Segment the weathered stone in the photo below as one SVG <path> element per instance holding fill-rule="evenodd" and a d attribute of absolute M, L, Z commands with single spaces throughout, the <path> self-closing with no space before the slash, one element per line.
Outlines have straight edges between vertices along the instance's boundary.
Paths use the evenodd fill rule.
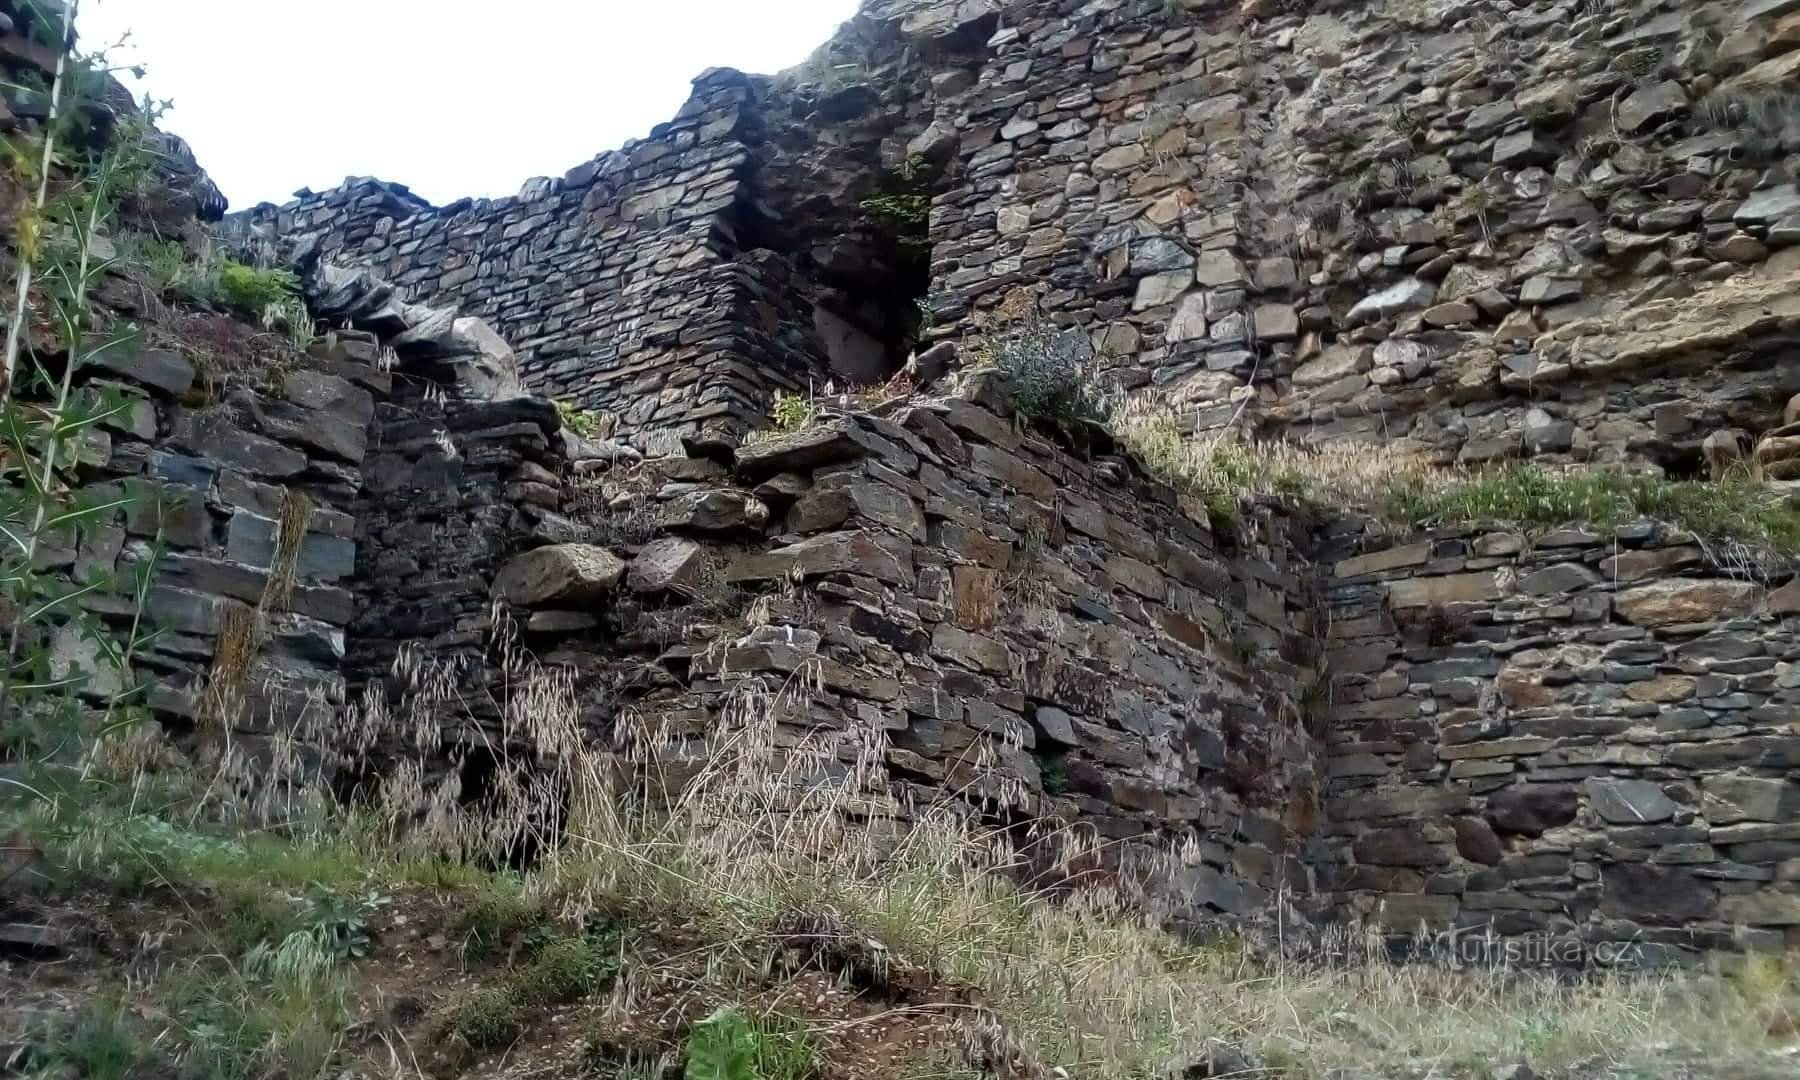
<path fill-rule="evenodd" d="M 1399 545 L 1382 550 L 1341 560 L 1334 570 L 1336 577 L 1346 578 L 1378 573 L 1422 565 L 1430 559 L 1432 545 L 1427 542 L 1408 545 Z"/>
<path fill-rule="evenodd" d="M 1746 894 L 1727 896 L 1720 901 L 1719 915 L 1728 922 L 1755 926 L 1800 926 L 1800 892 L 1779 892 L 1765 889 Z"/>
<path fill-rule="evenodd" d="M 1139 312 L 1173 303 L 1194 285 L 1193 272 L 1186 270 L 1176 272 L 1155 274 L 1139 280 L 1133 302 L 1133 310 Z"/>
<path fill-rule="evenodd" d="M 1376 918 L 1380 925 L 1391 931 L 1410 934 L 1422 927 L 1428 930 L 1444 929 L 1454 921 L 1461 906 L 1456 896 L 1423 894 L 1394 894 L 1383 897 L 1376 910 Z"/>
<path fill-rule="evenodd" d="M 1416 278 L 1407 278 L 1365 297 L 1352 307 L 1345 317 L 1346 323 L 1351 326 L 1392 316 L 1407 311 L 1422 309 L 1430 305 L 1435 296 L 1435 285 Z"/>
<path fill-rule="evenodd" d="M 332 581 L 350 577 L 356 570 L 356 546 L 353 541 L 309 531 L 301 524 L 302 533 L 292 569 L 304 581 Z M 277 558 L 278 533 L 287 527 L 241 509 L 231 518 L 227 538 L 227 555 L 231 560 L 261 569 L 272 569 Z"/>
<path fill-rule="evenodd" d="M 890 584 L 911 584 L 911 566 L 902 564 L 895 554 L 865 532 L 856 532 L 824 534 L 769 551 L 748 553 L 732 561 L 727 569 L 727 579 L 732 582 L 781 580 L 797 574 L 807 579 L 833 573 L 855 572 L 868 575 Z"/>
<path fill-rule="evenodd" d="M 1625 551 L 1608 557 L 1600 563 L 1600 573 L 1606 579 L 1623 583 L 1627 583 L 1659 575 L 1667 571 L 1700 564 L 1703 555 L 1697 547 L 1681 546 L 1643 551 Z"/>
<path fill-rule="evenodd" d="M 664 505 L 660 521 L 666 528 L 704 533 L 723 534 L 760 530 L 769 520 L 770 512 L 766 504 L 747 492 L 715 489 L 679 495 Z"/>
<path fill-rule="evenodd" d="M 1435 607 L 1455 603 L 1492 601 L 1501 598 L 1505 593 L 1493 573 L 1473 573 L 1438 577 L 1426 577 L 1397 580 L 1389 585 L 1389 602 L 1396 608 Z"/>
<path fill-rule="evenodd" d="M 1033 718 L 1039 732 L 1047 739 L 1066 746 L 1079 746 L 1080 741 L 1074 729 L 1072 717 L 1063 710 L 1050 706 L 1040 706 L 1034 711 Z"/>
<path fill-rule="evenodd" d="M 515 557 L 502 568 L 494 580 L 493 594 L 509 603 L 521 606 L 578 607 L 603 599 L 617 587 L 626 570 L 625 563 L 606 549 L 589 545 L 563 544 L 535 549 Z"/>
<path fill-rule="evenodd" d="M 1579 811 L 1580 798 L 1575 789 L 1560 785 L 1518 784 L 1499 790 L 1489 797 L 1485 817 L 1498 831 L 1534 836 L 1572 822 Z"/>
<path fill-rule="evenodd" d="M 692 596 L 698 592 L 704 571 L 710 560 L 706 552 L 698 543 L 684 538 L 666 537 L 647 544 L 631 562 L 626 579 L 627 586 L 634 592 L 649 593 L 676 591 Z"/>
<path fill-rule="evenodd" d="M 192 388 L 196 376 L 193 364 L 177 352 L 161 349 L 134 350 L 128 347 L 103 348 L 88 362 L 93 368 L 113 374 L 158 391 L 168 397 L 179 398 Z"/>
<path fill-rule="evenodd" d="M 1520 587 L 1526 593 L 1537 596 L 1549 596 L 1578 590 L 1598 583 L 1601 579 L 1595 572 L 1578 563 L 1557 563 L 1534 572 L 1521 580 Z"/>
<path fill-rule="evenodd" d="M 1665 923 L 1710 918 L 1718 911 L 1715 892 L 1688 872 L 1636 863 L 1620 863 L 1603 868 L 1602 875 L 1601 911 L 1609 915 Z"/>
<path fill-rule="evenodd" d="M 1620 615 L 1636 625 L 1653 627 L 1680 624 L 1700 623 L 1747 613 L 1754 610 L 1761 598 L 1762 590 L 1751 583 L 1712 579 L 1668 579 L 1622 591 L 1615 598 L 1615 607 Z"/>
<path fill-rule="evenodd" d="M 1590 804 L 1605 821 L 1614 824 L 1651 824 L 1668 820 L 1674 815 L 1677 806 L 1664 792 L 1662 786 L 1648 781 L 1610 778 L 1588 780 L 1585 786 Z"/>
<path fill-rule="evenodd" d="M 1641 87 L 1619 102 L 1614 115 L 1619 128 L 1626 133 L 1636 133 L 1655 121 L 1672 115 L 1686 108 L 1689 99 L 1680 84 L 1672 80 L 1664 81 Z"/>
<path fill-rule="evenodd" d="M 1800 189 L 1790 183 L 1761 189 L 1752 193 L 1733 213 L 1733 221 L 1739 225 L 1766 225 L 1800 212 Z"/>
<path fill-rule="evenodd" d="M 1495 165 L 1512 168 L 1554 162 L 1559 154 L 1555 143 L 1542 137 L 1533 129 L 1527 128 L 1498 138 L 1494 145 L 1492 159 Z"/>
<path fill-rule="evenodd" d="M 1566 420 L 1560 420 L 1541 409 L 1534 408 L 1528 411 L 1524 423 L 1523 441 L 1526 448 L 1534 453 L 1561 452 L 1569 450 L 1573 444 L 1574 434 L 1574 424 Z"/>
<path fill-rule="evenodd" d="M 1714 825 L 1728 825 L 1743 822 L 1784 822 L 1800 819 L 1800 784 L 1780 779 L 1737 775 L 1709 776 L 1702 781 L 1701 813 Z"/>
<path fill-rule="evenodd" d="M 1500 840 L 1491 827 L 1483 820 L 1471 817 L 1455 818 L 1454 825 L 1457 851 L 1465 858 L 1477 863 L 1490 866 L 1498 866 L 1504 857 L 1504 850 Z"/>
<path fill-rule="evenodd" d="M 1380 865 L 1410 867 L 1427 867 L 1445 865 L 1450 862 L 1449 856 L 1442 848 L 1430 843 L 1415 826 L 1401 826 L 1397 827 L 1370 830 L 1357 838 L 1352 848 L 1359 862 Z"/>

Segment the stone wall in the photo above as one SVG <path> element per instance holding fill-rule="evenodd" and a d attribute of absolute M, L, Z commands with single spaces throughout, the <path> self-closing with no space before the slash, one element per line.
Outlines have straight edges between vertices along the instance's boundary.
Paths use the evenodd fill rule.
<path fill-rule="evenodd" d="M 680 457 L 649 460 L 570 487 L 604 485 L 606 513 L 555 530 L 584 542 L 538 546 L 511 561 L 494 584 L 541 657 L 588 672 L 628 670 L 634 653 L 663 675 L 615 684 L 608 707 L 701 744 L 735 687 L 817 679 L 793 731 L 866 727 L 886 737 L 885 765 L 900 801 L 928 805 L 960 792 L 1006 821 L 1048 817 L 1087 824 L 1106 842 L 1194 839 L 1193 857 L 1167 886 L 1190 912 L 1259 913 L 1279 890 L 1309 896 L 1319 860 L 1318 721 L 1307 705 L 1319 662 L 1313 626 L 1317 597 L 1300 551 L 1307 532 L 1280 515 L 1263 516 L 1242 536 L 1215 533 L 1204 515 L 1103 446 L 1083 456 L 1018 426 L 992 381 L 978 381 L 968 395 L 827 416 L 799 433 L 742 447 L 730 464 Z M 645 526 L 627 540 L 622 520 Z"/>
<path fill-rule="evenodd" d="M 693 96 L 674 119 L 643 139 L 578 166 L 562 177 L 534 179 L 515 197 L 431 206 L 400 185 L 357 177 L 326 193 L 302 192 L 287 206 L 255 206 L 229 222 L 239 239 L 276 243 L 283 257 L 314 258 L 370 269 L 418 302 L 455 307 L 485 319 L 519 350 L 523 376 L 533 391 L 613 415 L 621 431 L 638 436 L 740 434 L 763 421 L 774 390 L 802 393 L 831 381 L 876 382 L 900 368 L 920 286 L 897 286 L 907 255 L 859 204 L 907 161 L 906 146 L 930 87 L 896 19 L 867 14 L 846 25 L 859 36 L 853 64 L 825 49 L 811 71 L 774 79 L 715 69 L 695 79 Z M 940 62 L 963 46 L 955 37 L 926 33 Z"/>
<path fill-rule="evenodd" d="M 1800 580 L 1777 587 L 1720 571 L 1693 539 L 1646 525 L 1607 538 L 1572 529 L 1528 539 L 1505 530 L 1443 530 L 1396 543 L 1349 527 L 1338 530 L 1330 598 L 1330 663 L 1338 684 L 1332 715 L 1326 833 L 1337 860 L 1330 891 L 1343 905 L 1399 931 L 1492 925 L 1501 934 L 1544 933 L 1592 942 L 1636 942 L 1650 951 L 1800 947 L 1800 587 Z"/>
<path fill-rule="evenodd" d="M 142 618 L 160 631 L 134 665 L 156 682 L 150 703 L 181 730 L 202 721 L 197 691 L 212 674 L 220 639 L 258 639 L 248 666 L 232 675 L 242 686 L 236 706 L 211 718 L 258 736 L 310 709 L 330 709 L 344 698 L 345 630 L 357 608 L 349 586 L 355 567 L 356 505 L 374 397 L 387 391 L 390 376 L 374 367 L 374 341 L 351 334 L 246 376 L 218 382 L 217 354 L 203 351 L 198 369 L 186 342 L 159 345 L 142 338 L 84 368 L 96 396 L 104 386 L 124 394 L 125 405 L 88 443 L 78 474 L 97 498 L 111 492 L 128 506 L 81 529 L 48 558 L 47 568 L 66 568 L 80 581 L 97 576 L 113 584 L 83 598 L 83 607 L 124 631 L 137 610 L 130 598 L 135 569 L 161 545 Z M 109 695 L 120 687 L 118 672 L 67 624 L 52 644 L 59 661 L 96 673 L 88 692 Z M 224 316 L 201 316 L 183 322 L 186 333 L 207 333 L 209 345 L 252 351 L 254 332 Z M 280 535 L 287 529 L 300 530 L 290 574 L 282 567 Z"/>
<path fill-rule="evenodd" d="M 321 195 L 306 193 L 285 208 L 258 207 L 237 220 L 241 228 L 267 228 L 331 262 L 367 267 L 418 302 L 455 307 L 487 320 L 520 351 L 522 372 L 534 388 L 588 407 L 615 410 L 630 428 L 671 427 L 766 407 L 767 383 L 803 387 L 810 362 L 804 351 L 743 333 L 755 323 L 742 277 L 756 279 L 755 269 L 734 267 L 728 222 L 748 155 L 737 136 L 748 88 L 742 76 L 723 72 L 697 80 L 695 97 L 682 115 L 651 138 L 583 165 L 561 179 L 535 181 L 515 198 L 464 201 L 436 209 L 397 186 L 365 178 Z"/>
<path fill-rule="evenodd" d="M 1192 0 L 875 0 L 802 71 L 772 78 L 709 71 L 680 115 L 645 139 L 508 198 L 429 207 L 397 186 L 363 179 L 234 221 L 299 255 L 375 269 L 406 300 L 461 305 L 513 340 L 529 388 L 610 414 L 620 442 L 583 450 L 537 406 L 457 417 L 407 396 L 380 412 L 382 496 L 365 491 L 367 635 L 351 666 L 369 678 L 410 639 L 472 653 L 491 592 L 511 600 L 529 646 L 596 678 L 635 658 L 643 681 L 614 680 L 600 726 L 625 707 L 684 719 L 696 740 L 737 681 L 812 671 L 824 680 L 806 722 L 879 721 L 893 779 L 921 794 L 962 785 L 969 751 L 990 747 L 1013 812 L 1085 819 L 1113 839 L 1195 833 L 1201 852 L 1175 889 L 1208 908 L 1247 913 L 1281 886 L 1396 928 L 1481 925 L 1688 949 L 1793 943 L 1794 601 L 1783 567 L 1720 568 L 1694 543 L 1649 527 L 1600 536 L 1446 532 L 1395 547 L 1342 522 L 1312 537 L 1283 510 L 1259 508 L 1245 537 L 1217 532 L 1107 447 L 1054 445 L 1013 425 L 993 388 L 827 418 L 793 438 L 746 441 L 773 393 L 887 371 L 916 334 L 898 318 L 917 287 L 933 317 L 917 341 L 974 344 L 1038 319 L 1088 335 L 1106 379 L 1175 404 L 1196 432 L 1230 425 L 1306 443 L 1357 439 L 1462 464 L 1520 456 L 1688 472 L 1761 441 L 1769 474 L 1796 472 L 1795 197 L 1788 110 L 1771 106 L 1794 67 L 1789 6 L 1644 3 L 1210 5 Z M 930 195 L 928 280 L 913 281 L 865 198 L 909 176 Z M 1315 799 L 1321 684 L 1313 678 L 1321 636 L 1334 674 L 1328 798 Z M 762 626 L 735 625 L 712 596 L 764 598 Z M 580 603 L 541 589 L 547 568 L 579 583 Z M 1307 582 L 1335 574 L 1328 629 Z"/>
<path fill-rule="evenodd" d="M 1305 14 L 1278 14 L 1269 3 L 1177 13 L 1158 3 L 1014 4 L 978 85 L 937 113 L 955 119 L 961 167 L 933 210 L 934 305 L 945 334 L 980 332 L 1035 308 L 1088 331 L 1125 386 L 1155 386 L 1201 429 L 1240 419 L 1266 438 L 1383 440 L 1448 463 L 1542 455 L 1553 461 L 1633 462 L 1695 472 L 1705 437 L 1724 427 L 1759 435 L 1778 427 L 1800 376 L 1783 351 L 1793 330 L 1775 318 L 1756 333 L 1725 332 L 1713 309 L 1751 308 L 1792 287 L 1799 204 L 1782 150 L 1800 136 L 1785 110 L 1757 107 L 1777 96 L 1787 48 L 1777 6 L 1544 3 L 1315 5 Z M 1582 351 L 1646 307 L 1665 306 L 1657 349 Z M 1753 270 L 1772 282 L 1742 287 L 1727 280 Z"/>
<path fill-rule="evenodd" d="M 891 308 L 870 314 L 866 297 L 896 291 L 857 203 L 909 161 L 931 176 L 929 340 L 982 338 L 1033 316 L 1084 329 L 1121 385 L 1156 388 L 1202 429 L 1238 421 L 1265 435 L 1306 441 L 1383 438 L 1448 462 L 1514 457 L 1645 463 L 1692 473 L 1710 433 L 1741 428 L 1744 441 L 1779 427 L 1800 376 L 1779 354 L 1787 329 L 1732 348 L 1685 340 L 1645 363 L 1570 364 L 1569 334 L 1587 338 L 1644 304 L 1687 302 L 1695 313 L 1742 302 L 1732 276 L 1755 270 L 1786 290 L 1800 205 L 1781 148 L 1800 135 L 1776 101 L 1788 58 L 1782 5 L 1442 4 L 1319 5 L 1305 13 L 1131 0 L 1090 4 L 873 2 L 802 72 L 773 79 L 709 71 L 680 115 L 648 138 L 507 199 L 429 208 L 396 186 L 368 180 L 247 214 L 245 222 L 373 267 L 423 300 L 461 303 L 518 343 L 532 388 L 620 414 L 625 431 L 755 426 L 772 391 L 896 366 L 867 359 L 905 344 Z"/>

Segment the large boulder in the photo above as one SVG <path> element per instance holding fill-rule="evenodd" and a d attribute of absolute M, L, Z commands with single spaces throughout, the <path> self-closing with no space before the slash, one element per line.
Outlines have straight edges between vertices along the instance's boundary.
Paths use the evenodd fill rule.
<path fill-rule="evenodd" d="M 493 593 L 510 604 L 526 607 L 549 606 L 569 607 L 597 601 L 615 589 L 626 571 L 626 564 L 606 549 L 586 544 L 561 544 L 534 549 L 510 560 L 497 575 L 493 584 Z"/>

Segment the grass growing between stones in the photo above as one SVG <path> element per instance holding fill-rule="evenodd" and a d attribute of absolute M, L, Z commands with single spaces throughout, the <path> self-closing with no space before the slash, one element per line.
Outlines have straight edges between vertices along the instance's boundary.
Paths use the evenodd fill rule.
<path fill-rule="evenodd" d="M 1126 408 L 1114 419 L 1113 431 L 1152 476 L 1200 499 L 1215 522 L 1235 522 L 1246 498 L 1282 497 L 1359 510 L 1400 528 L 1498 523 L 1536 531 L 1577 525 L 1607 534 L 1639 521 L 1657 521 L 1692 533 L 1701 539 L 1780 556 L 1800 556 L 1800 504 L 1778 490 L 1743 478 L 1714 482 L 1674 480 L 1612 468 L 1555 469 L 1527 463 L 1513 463 L 1482 471 L 1436 467 L 1419 459 L 1368 446 L 1305 449 L 1287 444 L 1252 444 L 1235 440 L 1197 437 L 1185 431 L 1176 415 L 1165 410 Z"/>
<path fill-rule="evenodd" d="M 1494 521 L 1544 528 L 1575 524 L 1609 533 L 1645 518 L 1664 522 L 1710 540 L 1740 543 L 1752 548 L 1782 554 L 1800 554 L 1800 508 L 1769 488 L 1742 479 L 1716 482 L 1677 481 L 1607 468 L 1560 472 L 1526 464 L 1515 464 L 1485 473 L 1468 475 L 1437 486 L 1414 480 L 1394 485 L 1383 506 L 1389 517 L 1417 525 Z"/>
<path fill-rule="evenodd" d="M 1246 499 L 1273 496 L 1356 506 L 1380 505 L 1396 486 L 1427 482 L 1434 474 L 1429 465 L 1417 459 L 1334 446 L 1315 451 L 1281 443 L 1250 444 L 1233 439 L 1198 437 L 1190 433 L 1172 410 L 1129 403 L 1115 413 L 1110 424 L 1115 435 L 1153 477 L 1201 500 L 1215 521 L 1236 522 Z"/>

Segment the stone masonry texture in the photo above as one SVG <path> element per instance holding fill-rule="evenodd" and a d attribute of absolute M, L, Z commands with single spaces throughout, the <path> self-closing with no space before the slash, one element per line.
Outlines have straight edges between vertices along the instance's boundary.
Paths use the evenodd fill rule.
<path fill-rule="evenodd" d="M 948 342 L 964 353 L 1030 322 L 1086 335 L 1107 381 L 1174 405 L 1188 431 L 1415 452 L 1442 464 L 1615 465 L 1687 478 L 1748 466 L 1779 482 L 1800 477 L 1800 204 L 1793 164 L 1800 133 L 1763 101 L 1793 90 L 1795 17 L 1791 3 L 1210 3 L 1203 0 L 872 0 L 810 64 L 777 77 L 706 71 L 678 115 L 645 138 L 504 198 L 435 206 L 370 177 L 228 217 L 232 238 L 305 268 L 313 307 L 352 328 L 249 398 L 192 407 L 180 358 L 140 353 L 115 372 L 144 399 L 100 470 L 187 491 L 153 613 L 174 630 L 145 661 L 170 677 L 160 705 L 175 722 L 193 707 L 180 691 L 210 663 L 224 610 L 260 595 L 284 490 L 314 503 L 292 611 L 275 630 L 247 736 L 309 708 L 395 692 L 390 672 L 410 648 L 457 660 L 472 700 L 504 695 L 485 651 L 502 623 L 542 659 L 580 673 L 594 738 L 612 737 L 624 710 L 666 718 L 695 744 L 742 680 L 817 676 L 804 725 L 880 727 L 894 798 L 924 802 L 952 790 L 1007 820 L 1061 817 L 1122 846 L 1179 846 L 1185 857 L 1160 885 L 1195 917 L 1260 917 L 1283 899 L 1318 917 L 1637 944 L 1674 963 L 1714 950 L 1800 948 L 1800 587 L 1791 564 L 1718 548 L 1659 524 L 1526 535 L 1502 523 L 1390 536 L 1355 516 L 1255 504 L 1229 527 L 1156 481 L 1100 433 L 1051 432 L 1015 418 L 999 377 L 977 374 L 877 408 L 836 407 L 824 386 L 883 381 L 914 351 Z M 119 521 L 58 555 L 71 565 L 128 558 L 148 524 Z M 820 394 L 821 414 L 798 433 L 754 437 L 777 391 Z M 917 235 L 898 237 L 870 200 L 900 190 L 925 197 Z M 567 431 L 551 399 L 596 413 L 600 431 Z M 726 616 L 756 597 L 767 616 L 753 629 Z"/>

